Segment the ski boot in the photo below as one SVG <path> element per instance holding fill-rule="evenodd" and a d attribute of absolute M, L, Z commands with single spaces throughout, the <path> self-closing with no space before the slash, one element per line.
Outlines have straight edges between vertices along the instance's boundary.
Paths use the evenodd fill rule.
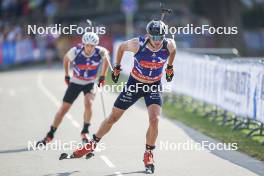
<path fill-rule="evenodd" d="M 83 133 L 82 131 L 81 135 L 81 139 L 83 144 L 84 144 L 88 143 L 90 139 L 88 133 Z"/>
<path fill-rule="evenodd" d="M 37 142 L 36 147 L 38 147 L 42 145 L 46 146 L 46 144 L 51 142 L 54 137 L 54 135 L 49 133 L 48 133 L 45 138 Z"/>
<path fill-rule="evenodd" d="M 84 144 L 88 143 L 91 139 L 89 137 L 88 133 L 81 133 L 82 144 L 83 143 Z M 93 151 L 92 153 L 88 153 L 86 156 L 86 159 L 89 159 L 94 156 L 94 155 Z"/>
<path fill-rule="evenodd" d="M 145 168 L 145 172 L 148 174 L 153 174 L 155 169 L 154 165 L 153 154 L 151 151 L 145 151 L 144 156 L 143 163 L 144 161 Z"/>

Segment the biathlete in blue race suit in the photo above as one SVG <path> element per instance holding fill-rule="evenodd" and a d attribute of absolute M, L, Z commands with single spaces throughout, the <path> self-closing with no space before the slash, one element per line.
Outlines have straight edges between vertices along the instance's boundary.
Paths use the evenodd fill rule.
<path fill-rule="evenodd" d="M 160 82 L 164 65 L 167 63 L 166 72 L 166 79 L 169 83 L 174 76 L 173 71 L 173 63 L 176 52 L 176 45 L 174 39 L 165 38 L 165 26 L 164 22 L 151 20 L 146 27 L 147 35 L 143 37 L 134 38 L 123 42 L 118 49 L 116 60 L 116 64 L 112 73 L 112 80 L 116 83 L 118 80 L 121 69 L 121 65 L 120 65 L 122 57 L 125 51 L 129 51 L 134 53 L 134 64 L 126 86 L 124 87 L 122 92 L 115 101 L 112 111 L 108 117 L 102 123 L 98 131 L 93 135 L 93 139 L 83 147 L 76 150 L 72 155 L 62 154 L 60 159 L 67 157 L 74 158 L 78 158 L 93 151 L 99 141 L 111 128 L 120 118 L 124 112 L 140 98 L 144 97 L 149 116 L 149 126 L 146 135 L 146 150 L 143 159 L 145 167 L 147 173 L 154 173 L 154 167 L 153 152 L 158 134 L 158 124 L 161 111 L 161 106 L 162 104 L 160 91 L 157 87 L 161 84 Z"/>
<path fill-rule="evenodd" d="M 105 77 L 107 72 L 108 66 L 109 54 L 106 48 L 98 46 L 99 42 L 99 38 L 97 34 L 92 32 L 86 32 L 82 37 L 82 44 L 72 48 L 67 52 L 64 58 L 65 82 L 68 86 L 68 87 L 63 98 L 63 102 L 60 108 L 56 114 L 52 125 L 51 126 L 49 131 L 45 137 L 37 143 L 38 147 L 40 144 L 45 145 L 50 142 L 51 142 L 54 137 L 55 132 L 63 119 L 64 116 L 68 111 L 74 102 L 82 91 L 84 95 L 84 106 L 85 108 L 83 118 L 84 116 L 84 121 L 83 128 L 81 132 L 81 136 L 83 143 L 88 142 L 88 136 L 90 123 L 92 115 L 92 106 L 94 98 L 94 92 L 93 90 L 97 75 L 98 69 L 102 63 L 102 70 L 99 78 L 99 82 L 98 86 L 103 86 L 105 82 Z M 71 62 L 73 66 L 73 76 L 74 77 L 70 78 L 69 73 L 69 69 Z"/>

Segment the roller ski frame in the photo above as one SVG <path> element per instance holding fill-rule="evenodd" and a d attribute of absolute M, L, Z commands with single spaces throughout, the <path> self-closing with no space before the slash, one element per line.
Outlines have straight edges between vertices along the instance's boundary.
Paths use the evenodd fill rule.
<path fill-rule="evenodd" d="M 78 149 L 74 152 L 71 155 L 66 153 L 62 153 L 59 158 L 59 160 L 67 159 L 80 158 L 84 156 L 85 155 L 87 160 L 88 159 L 89 159 L 93 157 L 94 155 L 94 148 L 92 148 L 96 146 L 96 144 L 92 141 L 89 142 L 83 145 L 86 145 L 84 146 L 83 147 Z M 86 146 L 91 147 L 87 150 Z"/>
<path fill-rule="evenodd" d="M 148 174 L 153 174 L 155 170 L 155 168 L 154 164 L 147 164 L 149 165 L 145 165 L 145 173 Z"/>
<path fill-rule="evenodd" d="M 70 159 L 76 159 L 76 157 L 72 154 L 62 153 L 59 158 L 59 160 Z M 85 158 L 85 159 L 89 159 L 93 157 L 94 156 L 96 155 L 93 153 L 88 153 Z"/>

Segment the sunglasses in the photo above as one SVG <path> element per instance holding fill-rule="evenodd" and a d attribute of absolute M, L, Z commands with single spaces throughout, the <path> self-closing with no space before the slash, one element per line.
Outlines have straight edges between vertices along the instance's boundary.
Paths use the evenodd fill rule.
<path fill-rule="evenodd" d="M 165 38 L 164 37 L 163 35 L 153 36 L 155 35 L 150 35 L 150 38 L 154 41 L 161 41 Z"/>

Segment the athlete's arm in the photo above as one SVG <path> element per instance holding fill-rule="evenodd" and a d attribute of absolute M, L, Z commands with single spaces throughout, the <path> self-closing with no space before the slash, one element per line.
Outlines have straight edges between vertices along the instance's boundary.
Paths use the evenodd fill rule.
<path fill-rule="evenodd" d="M 120 62 L 121 64 L 121 60 L 125 51 L 129 51 L 135 53 L 138 51 L 139 47 L 139 40 L 137 38 L 133 38 L 133 39 L 122 42 L 118 49 L 116 58 L 116 62 L 112 72 L 112 78 L 113 82 L 117 83 L 118 81 L 121 69 Z"/>
<path fill-rule="evenodd" d="M 174 40 L 173 39 L 169 39 L 168 42 L 168 49 L 170 53 L 167 66 L 165 70 L 166 72 L 166 78 L 167 82 L 173 81 L 172 80 L 172 79 L 174 75 L 173 67 L 173 63 L 176 53 L 176 45 Z"/>
<path fill-rule="evenodd" d="M 65 55 L 63 61 L 64 68 L 65 74 L 65 76 L 69 76 L 69 72 L 70 64 L 71 61 L 69 59 L 67 55 Z"/>
<path fill-rule="evenodd" d="M 168 49 L 170 53 L 168 61 L 168 65 L 173 66 L 173 62 L 175 58 L 176 52 L 176 44 L 174 40 L 175 39 L 169 39 L 168 42 Z"/>
<path fill-rule="evenodd" d="M 63 60 L 63 64 L 65 73 L 65 82 L 68 86 L 70 82 L 70 77 L 69 73 L 70 63 L 74 60 L 75 56 L 75 52 L 76 48 L 74 47 L 70 49 L 65 55 Z"/>
<path fill-rule="evenodd" d="M 76 47 L 74 47 L 69 50 L 68 51 L 65 55 L 63 61 L 64 68 L 65 74 L 65 76 L 69 76 L 69 73 L 70 63 L 75 59 L 76 55 Z"/>
<path fill-rule="evenodd" d="M 105 84 L 105 79 L 107 72 L 109 64 L 110 58 L 108 50 L 102 47 L 100 47 L 100 52 L 98 53 L 102 56 L 101 57 L 103 60 L 101 72 L 101 74 L 98 81 L 98 87 L 104 86 Z"/>
<path fill-rule="evenodd" d="M 108 62 L 110 62 L 110 58 L 109 53 L 107 49 L 102 49 L 100 53 L 103 59 L 102 68 L 101 72 L 101 76 L 105 76 L 104 77 L 106 76 L 109 64 Z"/>
<path fill-rule="evenodd" d="M 121 61 L 122 58 L 125 51 L 129 51 L 135 53 L 138 51 L 139 47 L 139 42 L 138 38 L 135 38 L 122 42 L 118 49 L 116 59 L 116 65 L 120 65 Z"/>

